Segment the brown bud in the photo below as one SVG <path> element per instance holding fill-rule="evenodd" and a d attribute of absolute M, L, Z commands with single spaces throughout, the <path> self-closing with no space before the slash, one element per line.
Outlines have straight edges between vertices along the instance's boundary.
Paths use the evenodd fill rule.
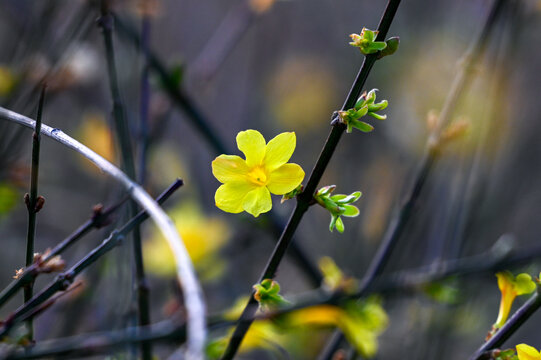
<path fill-rule="evenodd" d="M 36 213 L 40 211 L 43 207 L 45 203 L 45 198 L 42 196 L 38 196 L 36 200 L 36 202 L 34 210 Z"/>
<path fill-rule="evenodd" d="M 12 277 L 15 279 L 19 279 L 22 275 L 24 272 L 24 268 L 19 268 L 21 269 L 17 269 L 14 276 Z"/>
<path fill-rule="evenodd" d="M 447 143 L 457 139 L 463 136 L 467 131 L 470 125 L 469 121 L 462 119 L 458 119 L 445 128 L 440 138 L 442 143 Z"/>
<path fill-rule="evenodd" d="M 427 128 L 429 132 L 433 132 L 437 128 L 438 122 L 439 117 L 437 111 L 432 109 L 428 112 L 426 120 Z"/>

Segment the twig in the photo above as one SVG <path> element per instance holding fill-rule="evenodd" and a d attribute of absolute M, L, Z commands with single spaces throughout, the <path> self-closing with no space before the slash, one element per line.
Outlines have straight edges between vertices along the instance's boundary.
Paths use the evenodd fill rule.
<path fill-rule="evenodd" d="M 389 259 L 393 250 L 412 214 L 425 183 L 432 169 L 440 154 L 439 144 L 442 131 L 451 121 L 457 104 L 469 84 L 477 64 L 484 54 L 487 46 L 488 40 L 497 18 L 503 6 L 504 0 L 495 0 L 480 35 L 471 44 L 464 58 L 461 68 L 453 82 L 438 117 L 438 123 L 435 130 L 431 134 L 427 142 L 427 147 L 413 186 L 404 204 L 400 209 L 399 214 L 388 227 L 381 244 L 372 260 L 366 273 L 361 283 L 361 290 L 370 287 L 375 278 L 381 274 Z"/>
<path fill-rule="evenodd" d="M 304 214 L 310 205 L 314 192 L 330 160 L 345 129 L 345 125 L 337 122 L 333 125 L 330 133 L 307 182 L 305 189 L 297 198 L 297 204 L 259 280 L 274 278 L 279 265 Z M 250 299 L 243 312 L 222 358 L 224 360 L 231 360 L 235 355 L 241 343 L 253 320 L 252 319 L 258 307 L 252 290 Z M 365 57 L 358 74 L 341 110 L 346 110 L 353 107 L 359 96 L 372 67 L 377 59 L 377 53 Z M 376 40 L 381 41 L 385 38 L 401 0 L 390 0 L 388 4 L 378 27 L 379 32 Z"/>
<path fill-rule="evenodd" d="M 505 324 L 486 342 L 470 357 L 470 360 L 479 360 L 485 358 L 485 353 L 502 345 L 515 331 L 519 329 L 526 320 L 528 320 L 531 315 L 541 307 L 541 296 L 536 292 L 523 306 L 519 308 Z"/>
<path fill-rule="evenodd" d="M 203 349 L 206 337 L 205 320 L 206 310 L 199 283 L 195 274 L 192 263 L 181 238 L 177 231 L 173 222 L 145 191 L 118 168 L 82 144 L 70 137 L 60 130 L 52 128 L 46 125 L 42 125 L 41 133 L 76 151 L 92 162 L 100 169 L 112 177 L 127 189 L 131 197 L 135 199 L 143 209 L 148 212 L 166 239 L 173 253 L 177 267 L 177 276 L 183 289 L 188 316 L 188 350 L 187 359 L 203 359 Z M 0 118 L 31 128 L 35 128 L 35 121 L 24 116 L 1 107 L 0 108 Z"/>
<path fill-rule="evenodd" d="M 132 148 L 130 140 L 131 138 L 127 119 L 125 113 L 125 108 L 121 99 L 115 60 L 115 55 L 112 36 L 113 26 L 113 18 L 109 12 L 109 7 L 108 0 L 101 0 L 101 16 L 98 23 L 101 27 L 105 45 L 109 79 L 109 83 L 111 94 L 113 101 L 113 115 L 117 135 L 120 145 L 122 157 L 123 167 L 130 178 L 135 179 L 136 175 L 134 159 Z M 135 227 L 133 234 L 133 247 L 135 270 L 135 287 L 137 294 L 137 310 L 139 325 L 144 326 L 150 324 L 150 311 L 149 286 L 145 275 L 141 236 L 139 227 Z M 141 350 L 143 360 L 152 360 L 152 351 L 150 343 L 142 343 Z M 131 201 L 130 206 L 130 215 L 133 216 L 137 213 L 137 207 L 135 203 Z"/>
<path fill-rule="evenodd" d="M 49 252 L 45 252 L 41 263 L 46 263 L 55 256 L 59 255 L 74 244 L 93 229 L 98 229 L 110 223 L 110 217 L 129 197 L 125 197 L 117 203 L 103 210 L 99 206 L 95 206 L 93 214 L 90 219 L 77 228 L 76 230 L 57 245 Z M 19 289 L 34 279 L 39 275 L 38 264 L 34 263 L 25 269 L 23 273 L 14 281 L 4 288 L 0 294 L 0 307 L 4 305 Z"/>
<path fill-rule="evenodd" d="M 39 101 L 37 116 L 36 125 L 32 138 L 32 158 L 31 177 L 30 194 L 25 196 L 25 200 L 28 212 L 27 242 L 26 247 L 26 259 L 25 264 L 28 268 L 33 262 L 34 258 L 36 223 L 36 215 L 43 205 L 44 199 L 41 197 L 38 205 L 38 183 L 39 171 L 40 149 L 40 134 L 46 85 L 43 85 Z M 33 288 L 34 284 L 32 280 L 24 287 L 24 303 L 28 302 L 33 297 Z M 33 338 L 33 324 L 31 320 L 28 323 L 28 337 L 32 342 Z"/>
<path fill-rule="evenodd" d="M 76 276 L 89 266 L 122 242 L 127 234 L 149 217 L 146 211 L 142 211 L 133 218 L 121 228 L 112 232 L 99 246 L 95 248 L 75 265 L 61 274 L 38 294 L 9 316 L 0 329 L 0 338 L 6 335 L 13 326 L 24 319 L 30 319 L 32 314 L 36 314 L 35 310 L 51 298 L 55 294 L 60 291 L 65 291 L 73 282 Z M 182 184 L 182 180 L 177 180 L 164 192 L 158 197 L 157 202 L 161 203 L 169 198 Z"/>
<path fill-rule="evenodd" d="M 139 183 L 144 184 L 146 179 L 147 157 L 149 142 L 149 114 L 150 92 L 149 76 L 148 53 L 151 23 L 151 19 L 147 12 L 145 12 L 142 17 L 141 32 L 141 51 L 143 55 L 140 85 L 140 109 L 139 150 Z"/>

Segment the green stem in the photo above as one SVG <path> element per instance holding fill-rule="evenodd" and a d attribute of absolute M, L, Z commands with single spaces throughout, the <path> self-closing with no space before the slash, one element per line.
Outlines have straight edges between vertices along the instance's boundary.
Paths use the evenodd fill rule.
<path fill-rule="evenodd" d="M 307 182 L 305 189 L 298 197 L 296 206 L 266 266 L 258 282 L 268 278 L 274 278 L 278 267 L 304 214 L 312 201 L 315 190 L 328 164 L 345 129 L 345 124 L 335 123 L 330 133 Z M 241 316 L 223 356 L 221 360 L 231 360 L 235 355 L 242 341 L 252 322 L 258 307 L 252 291 L 250 299 Z M 377 53 L 365 57 L 358 74 L 341 110 L 352 108 L 359 96 L 370 72 L 377 58 Z M 377 40 L 381 40 L 385 38 L 401 0 L 390 0 L 378 27 L 379 32 Z"/>

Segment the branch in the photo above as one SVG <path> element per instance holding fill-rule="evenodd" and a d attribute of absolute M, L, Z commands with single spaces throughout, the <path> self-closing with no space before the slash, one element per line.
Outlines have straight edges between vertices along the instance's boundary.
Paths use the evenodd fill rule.
<path fill-rule="evenodd" d="M 94 249 L 74 266 L 56 277 L 56 279 L 39 293 L 9 316 L 0 329 L 0 338 L 6 335 L 15 324 L 25 320 L 30 319 L 37 313 L 36 310 L 40 307 L 56 293 L 60 291 L 65 291 L 74 281 L 76 276 L 89 266 L 122 242 L 127 234 L 149 217 L 146 211 L 142 211 L 133 218 L 120 229 L 113 231 L 99 246 Z M 168 189 L 161 194 L 157 200 L 160 204 L 171 196 L 182 184 L 182 180 L 176 180 Z"/>
<path fill-rule="evenodd" d="M 311 202 L 317 186 L 328 164 L 345 129 L 345 125 L 337 122 L 333 126 L 314 168 L 311 173 L 304 191 L 298 196 L 296 206 L 261 276 L 258 282 L 264 279 L 274 278 L 278 267 L 304 214 L 307 210 Z M 241 343 L 253 320 L 254 315 L 258 307 L 252 289 L 250 299 L 243 312 L 222 358 L 224 360 L 231 360 L 235 355 Z M 373 65 L 377 59 L 377 53 L 365 57 L 358 74 L 341 110 L 346 110 L 353 107 L 360 94 Z M 378 27 L 379 32 L 376 40 L 381 41 L 385 38 L 401 0 L 390 0 L 388 4 Z"/>
<path fill-rule="evenodd" d="M 495 335 L 482 345 L 470 358 L 470 360 L 480 360 L 486 358 L 485 353 L 500 346 L 526 322 L 533 313 L 541 307 L 541 297 L 537 291 L 523 306 L 519 308 L 505 324 L 497 331 Z"/>
<path fill-rule="evenodd" d="M 101 0 L 101 16 L 98 22 L 101 28 L 105 45 L 109 84 L 111 95 L 113 102 L 113 116 L 118 140 L 120 144 L 123 167 L 130 178 L 136 179 L 136 173 L 130 133 L 125 107 L 122 101 L 119 88 L 113 41 L 113 18 L 109 11 L 109 2 L 106 0 Z M 148 325 L 150 322 L 150 310 L 149 287 L 145 274 L 140 229 L 135 227 L 133 233 L 133 237 L 132 241 L 135 270 L 135 288 L 137 295 L 137 312 L 139 325 Z M 149 343 L 142 343 L 141 350 L 143 360 L 152 360 L 152 350 Z M 134 216 L 137 212 L 137 207 L 135 203 L 130 202 L 129 210 L 130 216 Z"/>
<path fill-rule="evenodd" d="M 120 170 L 102 157 L 58 129 L 43 125 L 40 132 L 79 153 L 92 162 L 99 168 L 125 187 L 133 199 L 138 202 L 141 207 L 148 212 L 168 242 L 174 255 L 177 266 L 177 276 L 183 289 L 188 315 L 188 350 L 187 359 L 203 359 L 203 349 L 206 337 L 205 320 L 206 309 L 200 286 L 198 282 L 190 259 L 183 242 L 172 221 L 152 198 L 138 184 L 133 181 Z M 22 115 L 0 107 L 0 118 L 34 129 L 35 121 Z"/>
<path fill-rule="evenodd" d="M 25 200 L 28 212 L 28 221 L 27 234 L 26 253 L 25 266 L 30 266 L 34 261 L 35 236 L 36 230 L 36 215 L 43 205 L 44 198 L 40 196 L 38 204 L 38 183 L 39 171 L 40 149 L 40 132 L 42 121 L 43 108 L 45 95 L 45 85 L 43 85 L 39 101 L 36 125 L 32 138 L 32 157 L 31 176 L 30 193 L 25 195 Z M 33 288 L 34 284 L 32 280 L 24 287 L 24 303 L 28 302 L 33 297 Z M 29 332 L 28 336 L 31 342 L 33 337 L 33 324 L 31 320 L 28 322 Z"/>
<path fill-rule="evenodd" d="M 126 197 L 117 203 L 103 210 L 101 209 L 101 205 L 97 205 L 94 209 L 93 214 L 90 219 L 77 228 L 75 231 L 53 248 L 50 252 L 43 253 L 43 258 L 41 262 L 45 264 L 56 255 L 59 255 L 74 244 L 91 230 L 94 229 L 98 229 L 110 223 L 110 217 L 128 198 Z M 0 307 L 4 305 L 19 289 L 37 277 L 39 274 L 38 268 L 39 264 L 34 263 L 25 269 L 23 273 L 14 281 L 4 288 L 0 294 Z"/>

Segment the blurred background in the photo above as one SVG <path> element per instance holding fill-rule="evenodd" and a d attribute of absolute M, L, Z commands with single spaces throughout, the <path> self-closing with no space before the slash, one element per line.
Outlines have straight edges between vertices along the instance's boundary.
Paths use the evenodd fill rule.
<path fill-rule="evenodd" d="M 364 26 L 375 30 L 387 2 L 347 0 L 249 0 L 219 1 L 129 0 L 112 2 L 116 17 L 114 42 L 122 96 L 131 127 L 139 177 L 150 194 L 157 195 L 179 176 L 186 184 L 164 205 L 176 222 L 202 280 L 211 315 L 229 308 L 255 284 L 277 239 L 276 231 L 269 230 L 270 218 L 225 213 L 214 206 L 214 194 L 220 183 L 211 174 L 211 161 L 221 152 L 196 128 L 179 100 L 171 97 L 158 73 L 150 68 L 147 88 L 142 76 L 147 70 L 144 52 L 148 50 L 173 77 L 173 83 L 208 122 L 230 154 L 240 154 L 234 141 L 238 131 L 256 128 L 269 140 L 283 131 L 296 131 L 297 147 L 291 161 L 300 164 L 309 175 L 329 132 L 332 113 L 341 107 L 363 59 L 361 52 L 348 45 L 350 33 L 359 33 Z M 505 242 L 497 245 L 528 252 L 539 242 L 541 205 L 541 155 L 539 105 L 541 90 L 541 43 L 540 1 L 508 1 L 496 24 L 486 52 L 453 116 L 470 122 L 468 133 L 444 148 L 427 181 L 413 215 L 394 252 L 385 273 L 434 265 L 447 260 L 482 254 L 490 261 L 492 248 L 505 233 Z M 320 185 L 337 184 L 337 193 L 364 192 L 358 203 L 360 217 L 345 220 L 345 233 L 328 232 L 329 213 L 314 205 L 305 215 L 294 240 L 313 263 L 329 255 L 344 272 L 361 279 L 392 219 L 396 216 L 418 172 L 426 146 L 429 112 L 439 112 L 469 44 L 479 33 L 493 2 L 487 0 L 429 1 L 403 1 L 388 36 L 400 36 L 400 51 L 375 63 L 365 89 L 379 88 L 378 100 L 388 99 L 387 121 L 370 120 L 376 130 L 368 135 L 357 131 L 343 136 Z M 64 131 L 119 165 L 119 149 L 112 131 L 111 103 L 103 39 L 97 23 L 99 5 L 90 1 L 49 1 L 1 0 L 0 5 L 0 105 L 35 119 L 40 82 L 46 78 L 48 87 L 43 123 Z M 499 293 L 493 270 L 447 280 L 445 296 L 429 297 L 424 291 L 393 293 L 383 298 L 383 306 L 389 316 L 389 327 L 380 337 L 377 359 L 396 359 L 407 353 L 411 359 L 465 359 L 480 345 L 497 316 Z M 134 306 L 131 245 L 124 243 L 82 274 L 83 288 L 60 301 L 35 321 L 37 340 L 111 329 L 120 329 L 132 324 Z M 80 156 L 43 137 L 38 192 L 46 198 L 45 208 L 38 214 L 36 250 L 41 252 L 55 245 L 91 216 L 94 204 L 113 205 L 121 196 L 120 188 Z M 0 287 L 6 286 L 24 262 L 27 214 L 22 197 L 29 187 L 32 131 L 0 120 Z M 167 319 L 179 306 L 171 254 L 154 226 L 147 221 L 142 228 L 145 260 L 150 281 L 153 321 Z M 287 299 L 315 287 L 314 283 L 290 256 L 282 263 L 277 278 Z M 293 359 L 315 359 L 333 330 L 306 330 L 295 345 L 281 344 Z M 92 233 L 61 256 L 70 267 L 126 220 L 120 211 L 116 223 Z M 505 345 L 526 342 L 540 348 L 541 334 L 536 330 L 541 314 L 535 314 Z M 295 203 L 274 197 L 273 213 L 279 223 L 285 223 Z M 532 250 L 530 259 L 508 269 L 539 274 L 538 252 Z M 239 356 L 246 359 L 281 358 L 270 348 Z M 18 295 L 0 310 L 3 319 L 23 301 Z M 155 354 L 166 359 L 175 346 L 159 345 Z M 39 276 L 37 289 L 52 280 L 54 275 Z M 134 41 L 132 35 L 148 37 L 148 48 Z M 141 122 L 144 101 L 148 99 L 148 123 Z M 118 359 L 130 351 L 115 352 Z"/>

